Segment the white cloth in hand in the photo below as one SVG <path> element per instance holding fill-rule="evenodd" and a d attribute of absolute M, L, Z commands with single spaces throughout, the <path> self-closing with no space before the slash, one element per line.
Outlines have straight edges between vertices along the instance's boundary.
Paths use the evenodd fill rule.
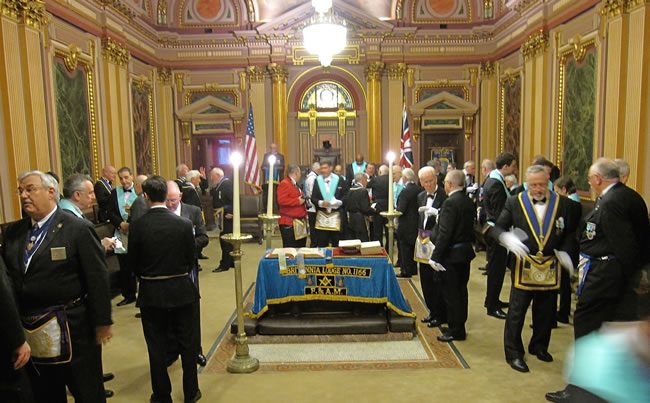
<path fill-rule="evenodd" d="M 521 258 L 529 254 L 529 249 L 520 239 L 514 232 L 504 232 L 499 235 L 499 243 L 511 252 L 515 254 Z"/>
<path fill-rule="evenodd" d="M 330 203 L 330 207 L 335 208 L 340 208 L 342 205 L 343 204 L 342 201 L 334 198 Z"/>
<path fill-rule="evenodd" d="M 467 193 L 471 193 L 475 192 L 478 188 L 478 183 L 475 183 L 470 186 L 466 187 L 466 191 Z"/>
<path fill-rule="evenodd" d="M 574 271 L 575 270 L 571 259 L 568 253 L 564 251 L 560 251 L 554 248 L 554 252 L 556 257 L 557 258 L 560 265 L 569 272 L 570 275 L 573 275 Z"/>
<path fill-rule="evenodd" d="M 439 210 L 433 207 L 424 206 L 420 206 L 422 207 L 419 207 L 418 212 L 424 212 L 424 213 L 427 217 L 436 216 L 438 215 Z"/>
<path fill-rule="evenodd" d="M 429 260 L 429 264 L 435 271 L 444 272 L 447 270 L 439 263 L 432 260 Z"/>

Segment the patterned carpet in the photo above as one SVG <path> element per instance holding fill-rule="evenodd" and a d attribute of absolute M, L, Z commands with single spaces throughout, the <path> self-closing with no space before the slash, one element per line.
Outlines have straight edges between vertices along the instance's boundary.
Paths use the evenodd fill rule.
<path fill-rule="evenodd" d="M 435 337 L 441 334 L 438 328 L 431 329 L 421 324 L 418 320 L 428 314 L 421 297 L 411 281 L 406 279 L 399 279 L 399 284 L 404 296 L 417 315 L 417 337 L 412 338 L 410 333 L 389 333 L 381 335 L 291 336 L 263 336 L 259 335 L 248 338 L 251 356 L 260 359 L 260 371 L 317 371 L 322 370 L 399 369 L 448 368 L 469 368 L 453 343 L 440 343 Z M 210 350 L 208 364 L 201 372 L 210 373 L 226 372 L 227 363 L 235 354 L 235 336 L 229 332 L 231 323 L 235 318 L 234 313 Z M 254 297 L 254 286 L 251 286 L 245 296 L 245 311 L 251 308 Z"/>

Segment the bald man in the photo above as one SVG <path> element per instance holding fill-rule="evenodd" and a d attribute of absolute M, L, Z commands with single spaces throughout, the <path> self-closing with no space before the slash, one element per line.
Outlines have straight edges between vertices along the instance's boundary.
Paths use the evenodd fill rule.
<path fill-rule="evenodd" d="M 349 187 L 351 187 L 352 182 L 355 177 L 356 173 L 361 172 L 365 172 L 367 163 L 366 162 L 363 153 L 356 153 L 355 161 L 350 164 L 346 165 L 346 177 Z"/>
<path fill-rule="evenodd" d="M 137 195 L 136 199 L 131 207 L 129 215 L 128 222 L 132 222 L 139 218 L 146 212 L 148 208 L 143 195 L 142 186 L 143 182 L 147 180 L 148 177 L 145 175 L 138 175 L 134 181 L 134 188 Z"/>

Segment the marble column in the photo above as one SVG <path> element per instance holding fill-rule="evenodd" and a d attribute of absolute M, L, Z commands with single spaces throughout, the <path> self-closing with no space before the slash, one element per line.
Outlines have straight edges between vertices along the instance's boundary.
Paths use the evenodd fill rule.
<path fill-rule="evenodd" d="M 368 160 L 380 164 L 383 160 L 381 146 L 381 90 L 381 76 L 384 69 L 384 63 L 380 62 L 371 62 L 366 66 L 365 71 L 367 79 L 367 94 L 368 138 Z"/>
<path fill-rule="evenodd" d="M 402 63 L 396 63 L 388 66 L 387 70 L 389 79 L 388 84 L 388 126 L 389 150 L 395 152 L 397 156 L 396 164 L 399 164 L 399 153 L 401 141 L 402 127 L 402 122 L 404 103 L 404 74 L 406 71 L 406 64 Z"/>
<path fill-rule="evenodd" d="M 501 141 L 498 120 L 498 112 L 499 100 L 497 81 L 495 70 L 494 62 L 482 62 L 480 68 L 480 104 L 479 127 L 479 154 L 480 160 L 487 158 L 494 160 L 497 154 L 503 151 L 501 145 Z M 477 167 L 480 166 L 481 161 L 477 161 Z M 476 173 L 480 172 L 479 168 Z"/>
<path fill-rule="evenodd" d="M 158 151 L 159 171 L 164 178 L 175 178 L 175 164 L 176 158 L 175 151 L 176 147 L 175 142 L 173 94 L 172 83 L 172 73 L 170 68 L 160 67 L 157 70 L 156 93 L 155 93 L 157 115 L 159 143 Z"/>
<path fill-rule="evenodd" d="M 279 152 L 284 155 L 286 160 L 288 153 L 288 137 L 287 114 L 287 89 L 286 85 L 288 74 L 286 66 L 272 63 L 267 66 L 272 82 L 273 124 L 273 138 L 278 147 Z"/>

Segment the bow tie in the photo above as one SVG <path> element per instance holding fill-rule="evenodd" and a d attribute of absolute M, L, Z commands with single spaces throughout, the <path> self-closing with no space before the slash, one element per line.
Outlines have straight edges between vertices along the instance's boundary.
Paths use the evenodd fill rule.
<path fill-rule="evenodd" d="M 544 198 L 540 200 L 534 200 L 534 203 L 537 204 L 545 204 L 546 202 L 546 198 Z"/>
<path fill-rule="evenodd" d="M 129 190 L 125 189 L 124 190 L 125 193 L 129 193 L 133 190 L 131 189 L 127 189 Z"/>
<path fill-rule="evenodd" d="M 330 182 L 329 178 L 328 180 L 327 178 L 325 181 L 326 184 L 329 184 Z"/>
<path fill-rule="evenodd" d="M 427 194 L 427 198 L 433 198 L 431 199 L 435 198 L 435 194 Z"/>

